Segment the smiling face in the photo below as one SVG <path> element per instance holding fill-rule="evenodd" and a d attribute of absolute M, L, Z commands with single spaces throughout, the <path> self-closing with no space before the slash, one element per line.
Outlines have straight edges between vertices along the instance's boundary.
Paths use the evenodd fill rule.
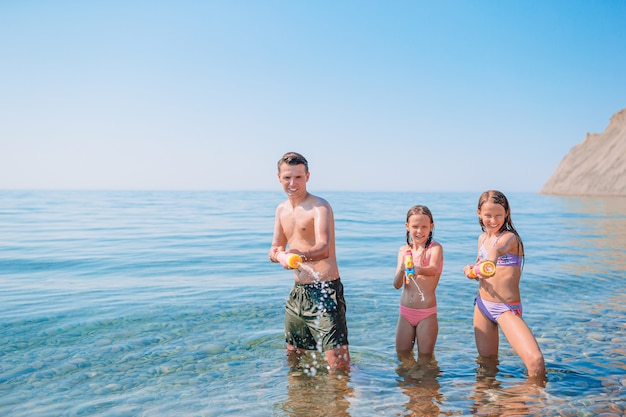
<path fill-rule="evenodd" d="M 502 192 L 495 190 L 490 190 L 482 193 L 479 199 L 477 210 L 479 223 L 483 231 L 491 231 L 491 233 L 501 232 L 505 230 L 514 230 L 510 215 L 510 206 L 507 198 Z"/>
<path fill-rule="evenodd" d="M 307 170 L 304 164 L 291 165 L 284 163 L 279 166 L 278 178 L 284 190 L 288 197 L 297 197 L 306 194 L 306 184 L 308 181 L 310 173 Z"/>
<path fill-rule="evenodd" d="M 409 216 L 409 217 L 407 222 L 405 226 L 413 241 L 419 246 L 424 246 L 425 242 L 428 240 L 430 232 L 433 230 L 434 225 L 431 220 L 429 216 L 425 214 L 413 214 Z"/>
<path fill-rule="evenodd" d="M 489 201 L 487 201 L 481 205 L 477 212 L 482 226 L 488 231 L 495 233 L 501 230 L 508 216 L 508 214 L 503 205 Z"/>

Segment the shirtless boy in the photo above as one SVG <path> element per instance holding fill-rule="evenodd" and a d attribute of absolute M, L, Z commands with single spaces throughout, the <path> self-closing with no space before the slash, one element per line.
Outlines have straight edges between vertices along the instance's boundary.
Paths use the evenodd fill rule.
<path fill-rule="evenodd" d="M 275 223 L 272 244 L 268 258 L 273 262 L 279 262 L 278 253 L 285 251 L 301 255 L 304 264 L 298 269 L 293 269 L 295 282 L 286 302 L 285 331 L 288 359 L 298 358 L 305 350 L 316 350 L 325 352 L 329 371 L 349 372 L 350 360 L 346 319 L 346 307 L 336 259 L 334 219 L 332 208 L 327 201 L 308 192 L 306 187 L 310 174 L 307 160 L 300 154 L 288 151 L 278 162 L 278 178 L 288 199 L 278 205 L 275 215 Z"/>

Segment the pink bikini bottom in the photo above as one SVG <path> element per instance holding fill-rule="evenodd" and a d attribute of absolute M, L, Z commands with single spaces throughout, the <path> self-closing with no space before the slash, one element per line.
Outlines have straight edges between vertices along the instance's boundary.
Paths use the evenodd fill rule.
<path fill-rule="evenodd" d="M 406 319 L 412 326 L 417 326 L 418 323 L 424 319 L 432 315 L 437 313 L 437 306 L 429 308 L 421 309 L 416 309 L 400 305 L 400 315 Z"/>

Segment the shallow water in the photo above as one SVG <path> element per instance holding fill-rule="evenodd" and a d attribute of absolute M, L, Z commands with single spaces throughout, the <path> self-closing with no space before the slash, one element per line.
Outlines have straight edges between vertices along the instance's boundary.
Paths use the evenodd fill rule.
<path fill-rule="evenodd" d="M 304 368 L 290 369 L 285 360 L 283 334 L 283 303 L 293 282 L 290 273 L 267 261 L 275 205 L 284 198 L 280 192 L 58 192 L 2 191 L 0 202 L 0 415 L 15 416 L 412 416 L 505 416 L 509 415 L 614 416 L 626 414 L 626 198 L 569 198 L 522 194 L 509 194 L 515 225 L 524 240 L 527 255 L 521 287 L 526 320 L 538 339 L 549 371 L 546 388 L 528 383 L 523 365 L 502 336 L 499 366 L 477 363 L 472 327 L 473 298 L 477 284 L 462 276 L 462 267 L 474 259 L 479 228 L 475 214 L 477 195 L 460 193 L 322 193 L 335 208 L 338 259 L 346 296 L 352 369 L 348 376 L 328 375 L 321 354 L 308 357 Z M 446 265 L 437 291 L 440 329 L 433 364 L 400 364 L 395 357 L 394 342 L 400 292 L 391 286 L 397 248 L 403 243 L 405 213 L 412 204 L 427 204 L 435 215 L 435 237 L 444 247 Z"/>

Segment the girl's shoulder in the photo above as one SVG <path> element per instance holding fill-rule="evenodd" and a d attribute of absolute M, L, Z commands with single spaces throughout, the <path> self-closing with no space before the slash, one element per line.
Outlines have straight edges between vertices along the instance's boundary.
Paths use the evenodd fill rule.
<path fill-rule="evenodd" d="M 442 249 L 442 246 L 438 241 L 432 240 L 429 245 L 427 249 L 428 250 L 429 250 L 436 247 L 441 247 Z"/>
<path fill-rule="evenodd" d="M 512 240 L 517 240 L 517 235 L 511 231 L 507 230 L 506 230 L 501 233 L 501 235 L 496 239 L 496 244 L 506 245 L 507 244 Z"/>
<path fill-rule="evenodd" d="M 500 237 L 496 243 L 497 247 L 505 248 L 508 252 L 515 253 L 514 248 L 519 247 L 519 239 L 518 235 L 511 231 L 505 231 Z"/>

